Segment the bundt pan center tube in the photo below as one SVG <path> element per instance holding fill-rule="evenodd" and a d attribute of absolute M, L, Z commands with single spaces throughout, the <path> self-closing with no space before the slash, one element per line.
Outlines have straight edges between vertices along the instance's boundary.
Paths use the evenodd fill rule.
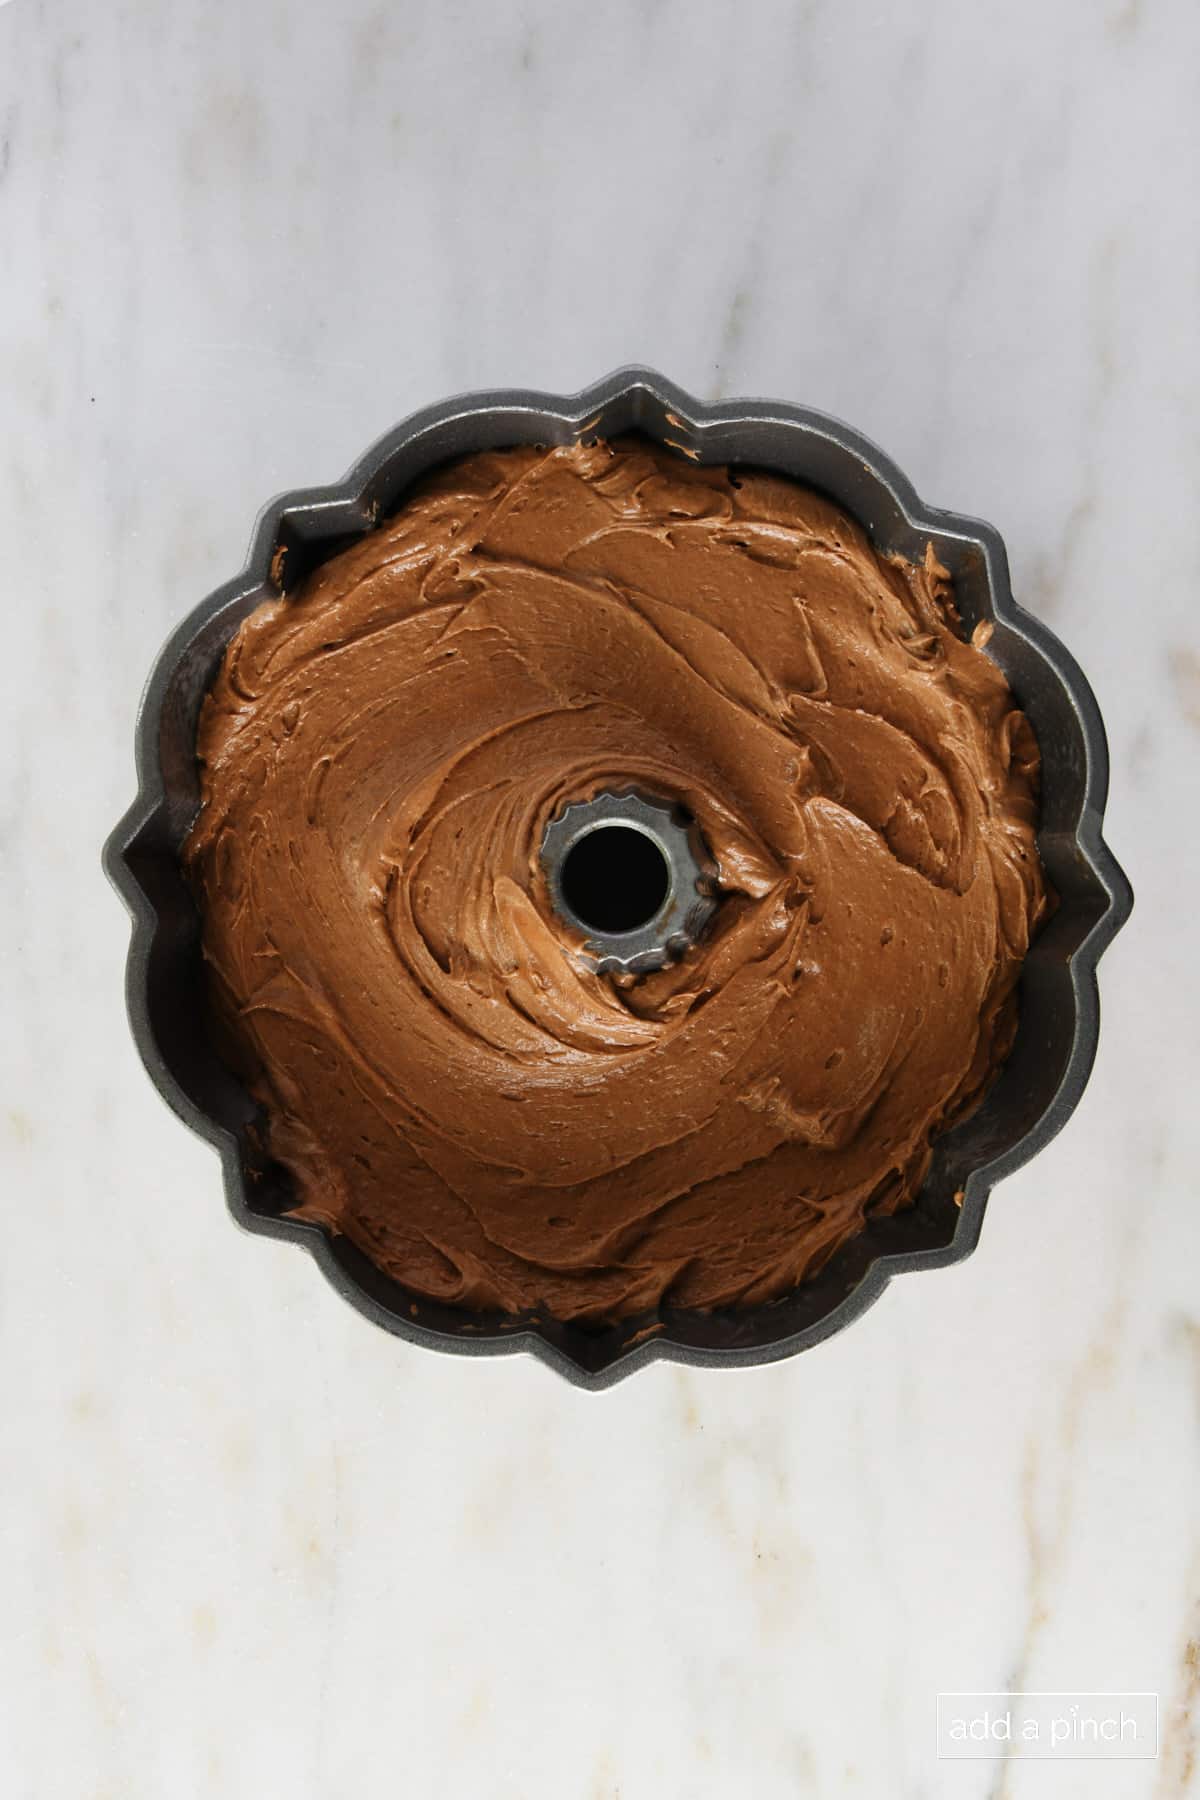
<path fill-rule="evenodd" d="M 179 626 L 154 666 L 137 725 L 139 796 L 106 845 L 106 868 L 134 914 L 126 997 L 141 1057 L 167 1102 L 221 1152 L 230 1209 L 246 1228 L 305 1244 L 341 1293 L 377 1322 L 417 1343 L 471 1354 L 529 1349 L 581 1386 L 601 1387 L 658 1357 L 711 1366 L 770 1362 L 812 1345 L 857 1318 L 896 1273 L 947 1265 L 975 1248 L 990 1187 L 1048 1143 L 1077 1105 L 1097 1050 L 1097 958 L 1128 915 L 1133 896 L 1101 837 L 1108 754 L 1087 681 L 1062 645 L 1012 601 L 1003 544 L 990 526 L 924 507 L 889 460 L 851 430 L 815 412 L 767 401 L 701 405 L 653 373 L 633 368 L 569 398 L 513 390 L 449 400 L 399 425 L 336 486 L 285 495 L 260 516 L 247 568 Z M 406 615 L 429 640 L 421 666 L 508 706 L 420 785 L 394 807 L 365 743 L 348 742 L 339 676 L 380 632 L 379 596 L 421 560 L 424 530 L 449 547 Z M 842 1157 L 859 1065 L 921 1096 L 930 1021 L 969 1044 L 968 977 L 954 960 L 957 941 L 995 944 L 1003 982 L 924 1136 L 902 1149 L 884 1117 L 881 1153 L 910 1161 L 830 1232 L 822 1255 L 792 1260 L 781 1222 L 806 1215 L 780 1178 L 806 1157 Z M 375 1243 L 340 1170 L 304 1120 L 338 1040 L 372 1083 L 398 1034 L 374 1036 L 391 968 L 425 998 L 395 1070 L 407 1142 L 377 1140 L 354 1072 L 342 1091 L 348 1136 L 339 1154 L 383 1180 L 408 1167 L 452 1208 L 480 1167 L 472 1238 L 433 1250 L 450 1212 L 426 1218 L 434 1276 L 398 1277 L 403 1261 Z M 821 644 L 796 593 L 838 598 L 849 568 L 870 573 L 870 626 L 921 707 L 964 720 L 964 750 L 928 755 L 853 695 L 874 678 L 850 656 L 845 692 L 822 689 Z M 668 1261 L 637 1278 L 639 1225 L 622 1211 L 621 1166 L 646 1162 L 644 1121 L 668 1100 L 678 1108 L 687 1054 L 695 1060 L 694 1177 L 721 1235 L 713 1257 L 667 1193 L 644 1229 Z M 564 1216 L 539 1223 L 560 1232 L 561 1304 L 539 1304 L 511 1194 L 537 1178 L 561 1185 Z M 762 1268 L 729 1259 L 738 1190 L 707 1178 L 738 1152 L 748 1244 L 769 1166 L 779 1197 Z M 308 755 L 311 777 L 275 835 L 237 816 L 233 800 Z M 567 592 L 580 594 L 604 643 L 605 708 L 575 682 Z M 520 768 L 487 816 L 471 812 L 470 769 L 519 728 Z M 801 1110 L 778 1031 L 801 1037 L 843 1113 Z M 464 882 L 470 856 L 486 891 L 477 930 L 438 917 L 439 881 Z M 742 779 L 769 811 L 782 791 L 809 821 L 759 837 L 729 796 Z M 549 1028 L 555 1064 L 509 1095 L 495 1073 Z M 877 970 L 900 982 L 902 1037 L 871 1045 Z M 487 1050 L 487 1088 L 472 1093 L 447 1025 L 458 1018 Z M 747 722 L 735 768 L 704 717 L 706 697 Z M 852 872 L 875 856 L 898 905 L 863 909 Z M 585 1226 L 605 1220 L 621 1275 L 588 1274 Z M 437 1266 L 478 1272 L 471 1305 L 432 1299 Z M 346 637 L 324 641 L 319 606 L 348 569 Z M 362 899 L 362 966 L 336 962 L 339 927 Z M 765 1007 L 758 1037 L 729 1011 L 734 986 L 757 1007 L 765 983 L 786 1013 Z M 586 1167 L 597 1093 L 610 1091 L 607 1133 L 599 1173 Z M 889 922 L 906 895 L 929 896 L 925 938 Z M 342 836 L 303 850 L 304 823 L 339 805 Z M 691 584 L 683 607 L 655 597 L 664 558 Z M 567 542 L 561 481 L 596 518 Z M 355 692 L 365 718 L 395 706 L 393 665 L 377 695 Z M 513 655 L 520 619 L 538 621 L 532 670 Z M 301 1015 L 331 993 L 324 1052 Z M 798 1163 L 763 1162 L 763 1144 L 799 1137 Z M 571 578 L 558 592 L 545 549 L 558 533 Z M 428 1130 L 442 1084 L 462 1121 Z M 792 481 L 815 526 L 797 551 Z M 571 1169 L 583 1169 L 588 1217 L 571 1216 Z M 268 891 L 276 914 L 250 919 L 240 896 Z M 510 480 L 520 502 L 472 522 Z M 501 1249 L 494 1270 L 479 1262 L 478 1223 Z M 551 717 L 537 696 L 554 679 L 568 711 Z M 721 559 L 725 583 L 707 583 L 700 542 Z M 711 782 L 664 752 L 686 742 Z M 1003 916 L 979 912 L 981 866 Z M 822 558 L 823 578 L 796 574 L 798 553 Z M 731 1149 L 704 1137 L 719 1106 Z M 829 995 L 865 995 L 852 1023 Z M 711 686 L 684 692 L 685 673 L 706 669 Z M 410 734 L 421 687 L 397 717 Z M 844 1053 L 816 1040 L 841 1025 Z"/>
<path fill-rule="evenodd" d="M 635 792 L 604 793 L 567 805 L 546 827 L 539 852 L 555 911 L 583 938 L 582 955 L 595 972 L 631 977 L 661 968 L 693 947 L 716 910 L 717 874 L 697 827 L 669 802 Z"/>

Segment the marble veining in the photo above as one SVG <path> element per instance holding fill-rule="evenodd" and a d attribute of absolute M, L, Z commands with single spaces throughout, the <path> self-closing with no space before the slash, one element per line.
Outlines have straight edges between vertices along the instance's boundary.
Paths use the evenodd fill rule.
<path fill-rule="evenodd" d="M 1200 17 L 1187 0 L 756 4 L 736 14 L 713 0 L 331 7 L 14 0 L 0 8 L 0 503 L 9 648 L 0 670 L 0 1176 L 7 1230 L 0 1270 L 0 1791 L 16 1800 L 460 1795 L 571 1800 L 882 1795 L 891 1800 L 1156 1800 L 1200 1794 L 1200 1040 L 1192 931 L 1200 743 L 1199 341 Z M 169 1115 L 142 1074 L 120 1012 L 126 920 L 98 870 L 99 842 L 133 793 L 132 724 L 141 681 L 171 624 L 241 563 L 258 503 L 283 488 L 329 480 L 411 407 L 472 385 L 574 386 L 636 359 L 705 397 L 767 393 L 827 408 L 876 438 L 931 501 L 994 520 L 1008 540 L 1016 590 L 1080 655 L 1107 716 L 1114 762 L 1108 836 L 1139 892 L 1133 921 L 1102 965 L 1105 1024 L 1094 1082 L 1066 1133 L 994 1195 L 978 1254 L 961 1268 L 898 1284 L 849 1332 L 791 1364 L 727 1375 L 657 1367 L 602 1395 L 581 1394 L 523 1358 L 477 1364 L 419 1353 L 369 1327 L 290 1248 L 238 1235 L 223 1212 L 216 1159 Z M 1146 1764 L 936 1762 L 936 1692 L 1012 1687 L 1159 1692 L 1163 1753 Z"/>

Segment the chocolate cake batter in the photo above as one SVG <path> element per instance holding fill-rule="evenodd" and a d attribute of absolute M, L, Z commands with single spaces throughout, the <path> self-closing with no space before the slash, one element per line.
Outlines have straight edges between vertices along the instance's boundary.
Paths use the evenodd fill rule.
<path fill-rule="evenodd" d="M 428 479 L 390 521 L 246 619 L 230 645 L 199 725 L 203 805 L 184 852 L 204 916 L 204 945 L 223 1044 L 263 1106 L 269 1150 L 293 1173 L 297 1215 L 349 1235 L 382 1269 L 416 1292 L 462 1306 L 603 1322 L 670 1306 L 747 1306 L 785 1294 L 865 1222 L 910 1203 L 926 1174 L 932 1137 L 976 1102 L 1012 1042 L 1019 966 L 1047 903 L 1034 837 L 1038 747 L 998 668 L 958 633 L 950 586 L 930 547 L 921 566 L 879 555 L 838 507 L 778 476 L 689 464 L 641 440 L 473 455 Z M 538 854 L 545 826 L 567 802 L 626 787 L 680 802 L 695 818 L 719 870 L 720 904 L 702 940 L 682 961 L 625 986 L 592 972 L 549 902 Z"/>

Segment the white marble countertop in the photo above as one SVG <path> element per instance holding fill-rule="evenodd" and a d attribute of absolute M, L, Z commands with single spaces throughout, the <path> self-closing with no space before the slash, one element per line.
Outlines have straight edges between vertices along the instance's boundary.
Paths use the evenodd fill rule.
<path fill-rule="evenodd" d="M 16 0 L 0 8 L 0 523 L 8 646 L 0 673 L 0 1172 L 6 1225 L 0 1296 L 0 1788 L 12 1800 L 484 1795 L 487 1800 L 784 1800 L 807 1795 L 984 1800 L 1200 1795 L 1200 994 L 1191 926 L 1200 888 L 1200 432 L 1200 15 L 1189 0 L 755 1 L 740 10 L 702 0 L 449 0 L 399 5 Z M 1018 594 L 1076 649 L 1106 710 L 1115 766 L 1107 835 L 1139 892 L 1134 920 L 1103 963 L 1104 1036 L 1093 1084 L 1068 1130 L 994 1196 L 978 1254 L 963 1267 L 900 1282 L 850 1331 L 790 1364 L 736 1374 L 656 1368 L 593 1396 L 523 1357 L 466 1363 L 398 1343 L 349 1310 L 296 1249 L 238 1235 L 223 1209 L 216 1157 L 173 1119 L 142 1073 L 121 1012 L 127 919 L 99 872 L 99 843 L 133 793 L 131 731 L 141 680 L 170 625 L 241 562 L 258 502 L 281 488 L 335 478 L 370 440 L 416 405 L 474 385 L 575 386 L 637 359 L 706 397 L 755 392 L 822 406 L 875 437 L 931 501 L 992 519 L 1007 536 Z M 1162 1755 L 1140 1763 L 938 1762 L 933 1743 L 938 1690 L 1154 1690 L 1162 1697 Z"/>

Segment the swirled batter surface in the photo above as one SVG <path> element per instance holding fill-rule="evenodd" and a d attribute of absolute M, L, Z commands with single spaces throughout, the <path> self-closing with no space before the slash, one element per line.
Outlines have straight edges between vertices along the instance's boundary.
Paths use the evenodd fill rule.
<path fill-rule="evenodd" d="M 293 1173 L 299 1214 L 350 1236 L 385 1271 L 416 1292 L 460 1305 L 602 1322 L 657 1307 L 747 1306 L 785 1293 L 864 1223 L 910 1202 L 926 1174 L 932 1137 L 977 1100 L 1012 1041 L 1018 969 L 1046 903 L 1034 834 L 1038 747 L 997 666 L 958 634 L 949 581 L 930 549 L 922 567 L 876 554 L 857 525 L 827 500 L 770 474 L 691 465 L 639 439 L 476 455 L 436 473 L 381 527 L 248 617 L 230 644 L 199 726 L 203 805 L 184 852 L 203 910 L 205 951 L 223 1042 L 262 1104 L 270 1151 Z M 719 868 L 721 901 L 709 932 L 683 962 L 623 988 L 589 970 L 549 903 L 537 854 L 546 824 L 563 804 L 619 785 L 678 800 L 695 816 Z"/>

